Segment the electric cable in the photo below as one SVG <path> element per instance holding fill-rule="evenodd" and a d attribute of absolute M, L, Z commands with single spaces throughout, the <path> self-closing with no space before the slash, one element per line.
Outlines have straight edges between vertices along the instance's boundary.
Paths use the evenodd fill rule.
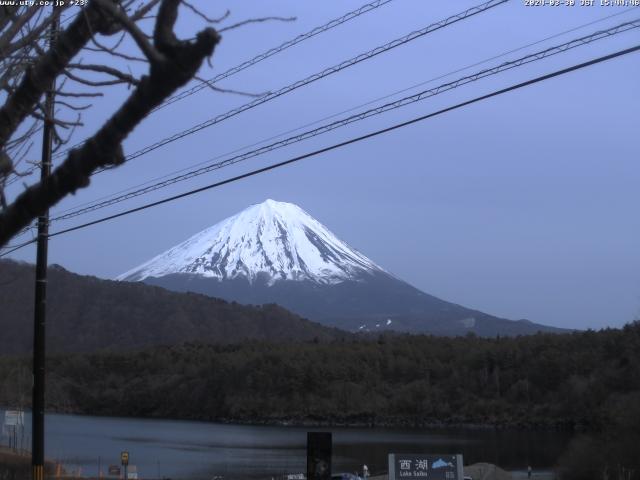
<path fill-rule="evenodd" d="M 184 91 L 170 97 L 162 104 L 155 108 L 154 111 L 161 109 L 175 102 L 188 97 L 206 88 L 210 85 L 218 82 L 250 67 L 299 43 L 340 25 L 391 2 L 393 0 L 377 0 L 377 1 L 366 4 L 355 10 L 349 12 L 309 31 L 264 52 L 208 80 L 202 82 Z"/>
<path fill-rule="evenodd" d="M 209 119 L 142 148 L 126 156 L 125 162 L 131 161 L 166 145 L 205 129 L 265 103 L 350 67 L 431 33 L 463 20 L 484 12 L 509 1 L 510 0 L 491 0 L 470 8 L 457 14 L 418 30 L 361 54 L 274 91 L 257 98 L 252 101 Z M 104 168 L 94 171 L 94 175 L 110 169 Z"/>
<path fill-rule="evenodd" d="M 61 235 L 82 229 L 151 208 L 244 179 L 298 162 L 305 159 L 312 157 L 381 135 L 476 103 L 575 71 L 636 52 L 640 49 L 640 44 L 602 56 L 524 81 L 460 103 L 378 130 L 298 156 L 230 178 L 137 207 L 49 234 L 49 238 Z M 34 242 L 32 241 L 22 245 L 20 248 Z M 9 253 L 2 253 L 1 258 Z"/>
<path fill-rule="evenodd" d="M 110 194 L 58 211 L 59 215 L 90 205 L 139 188 L 197 167 L 211 163 L 211 162 L 259 145 L 342 115 L 409 91 L 422 86 L 491 61 L 542 43 L 561 36 L 626 13 L 635 9 L 632 7 L 625 10 L 605 16 L 595 20 L 552 35 L 516 48 L 504 52 L 474 63 L 440 75 L 394 92 L 341 111 L 269 137 L 218 155 L 208 160 L 202 161 L 135 185 L 122 189 Z"/>
<path fill-rule="evenodd" d="M 334 28 L 389 3 L 394 0 L 376 0 L 349 12 L 322 25 L 318 26 L 307 32 L 299 35 L 279 45 L 259 54 L 254 57 L 235 66 L 225 71 L 206 81 L 202 81 L 189 89 L 174 95 L 166 99 L 163 103 L 152 110 L 152 113 L 180 100 L 188 97 L 213 84 L 225 79 L 302 42 Z M 64 154 L 66 154 L 72 149 L 80 146 L 87 140 L 85 139 L 62 151 L 55 154 L 53 158 L 57 158 Z"/>
<path fill-rule="evenodd" d="M 276 169 L 312 157 L 402 128 L 478 102 L 559 76 L 619 57 L 640 50 L 640 44 L 635 46 L 606 55 L 516 84 L 457 104 L 440 110 L 363 135 L 338 143 L 274 164 L 227 179 L 134 208 L 49 234 L 50 238 L 85 228 L 183 198 Z"/>
<path fill-rule="evenodd" d="M 521 57 L 515 60 L 505 62 L 493 68 L 485 69 L 475 73 L 441 85 L 347 117 L 273 143 L 191 171 L 139 189 L 56 216 L 51 219 L 52 222 L 66 220 L 128 200 L 169 186 L 249 159 L 334 130 L 371 117 L 415 103 L 490 76 L 562 53 L 577 47 L 586 45 L 602 39 L 640 27 L 640 19 L 624 23 L 606 30 L 598 31 L 586 36 Z"/>

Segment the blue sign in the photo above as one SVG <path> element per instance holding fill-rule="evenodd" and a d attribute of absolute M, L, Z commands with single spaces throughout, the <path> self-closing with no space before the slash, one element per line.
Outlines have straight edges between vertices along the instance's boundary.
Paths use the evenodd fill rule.
<path fill-rule="evenodd" d="M 389 480 L 463 480 L 463 466 L 462 455 L 458 454 L 430 455 L 432 454 L 389 454 Z"/>

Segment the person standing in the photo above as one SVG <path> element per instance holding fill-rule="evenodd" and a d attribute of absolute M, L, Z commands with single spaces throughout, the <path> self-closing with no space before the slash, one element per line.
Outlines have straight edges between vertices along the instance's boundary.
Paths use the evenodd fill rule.
<path fill-rule="evenodd" d="M 529 465 L 527 469 L 527 478 L 530 479 L 531 479 L 532 475 L 532 467 Z"/>
<path fill-rule="evenodd" d="M 362 468 L 363 475 L 363 479 L 366 480 L 369 476 L 369 470 L 366 464 L 364 464 Z"/>

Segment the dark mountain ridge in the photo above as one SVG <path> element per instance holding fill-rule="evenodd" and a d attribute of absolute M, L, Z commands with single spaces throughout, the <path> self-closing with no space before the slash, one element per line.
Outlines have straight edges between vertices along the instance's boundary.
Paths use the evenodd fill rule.
<path fill-rule="evenodd" d="M 52 352 L 88 352 L 102 349 L 127 350 L 156 345 L 169 345 L 189 341 L 199 341 L 213 343 L 236 343 L 246 340 L 285 341 L 330 340 L 350 335 L 336 329 L 328 328 L 301 318 L 277 305 L 247 306 L 193 293 L 179 293 L 140 283 L 118 282 L 74 274 L 57 265 L 49 267 L 47 335 L 47 351 Z M 32 347 L 35 270 L 33 265 L 2 259 L 0 268 L 0 354 L 17 354 L 31 351 Z"/>
<path fill-rule="evenodd" d="M 302 316 L 326 325 L 354 332 L 373 332 L 389 330 L 416 334 L 421 333 L 449 336 L 464 335 L 470 332 L 480 336 L 512 335 L 534 334 L 538 332 L 559 333 L 567 330 L 538 324 L 525 320 L 516 321 L 504 319 L 437 298 L 422 291 L 384 272 L 373 272 L 354 279 L 332 284 L 319 284 L 311 281 L 281 280 L 272 284 L 260 279 L 250 282 L 244 277 L 223 280 L 182 273 L 146 278 L 143 282 L 176 291 L 185 292 L 190 291 L 245 304 L 276 303 Z"/>

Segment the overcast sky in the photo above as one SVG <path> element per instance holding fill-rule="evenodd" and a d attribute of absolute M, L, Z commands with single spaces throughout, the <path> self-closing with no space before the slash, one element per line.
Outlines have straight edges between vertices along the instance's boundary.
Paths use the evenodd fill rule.
<path fill-rule="evenodd" d="M 222 219 L 267 198 L 296 203 L 332 230 L 335 234 L 396 275 L 432 295 L 498 316 L 572 328 L 617 327 L 640 316 L 640 175 L 639 94 L 640 54 L 636 53 L 461 109 L 291 166 L 123 218 L 52 239 L 49 260 L 75 272 L 111 279 Z M 431 34 L 146 155 L 114 171 L 94 176 L 91 186 L 53 209 L 52 214 L 204 161 L 451 72 L 502 53 L 603 18 L 615 16 L 409 91 L 414 92 L 639 17 L 640 11 L 616 7 L 533 7 L 516 0 Z M 273 90 L 479 3 L 471 1 L 395 0 L 377 10 L 305 42 L 222 82 L 220 86 L 257 93 Z M 640 43 L 637 29 L 446 93 L 410 106 L 92 214 L 52 225 L 52 231 L 178 193 L 442 108 L 526 79 Z M 308 2 L 284 1 L 234 2 L 227 23 L 267 15 L 297 16 L 295 23 L 267 22 L 227 32 L 202 76 L 208 78 L 364 3 L 357 1 Z M 151 115 L 125 144 L 127 153 L 247 102 L 249 98 L 206 90 Z M 115 87 L 85 117 L 86 127 L 77 131 L 76 141 L 93 132 L 129 92 Z M 185 38 L 203 26 L 201 21 L 184 11 L 178 29 Z M 223 13 L 220 2 L 198 1 L 211 16 Z M 13 258 L 34 262 L 34 247 L 15 252 Z"/>

